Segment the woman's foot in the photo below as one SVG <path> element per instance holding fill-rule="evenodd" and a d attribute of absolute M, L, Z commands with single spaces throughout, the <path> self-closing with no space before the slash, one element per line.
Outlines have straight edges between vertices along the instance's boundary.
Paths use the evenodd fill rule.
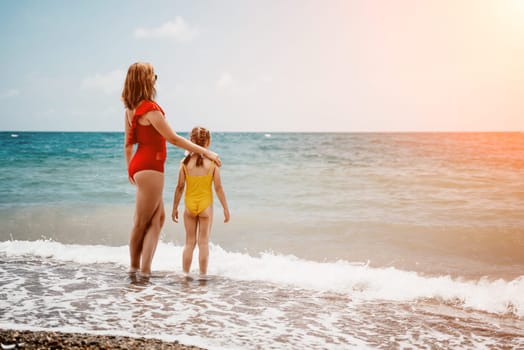
<path fill-rule="evenodd" d="M 151 273 L 141 272 L 143 271 L 138 271 L 137 274 L 138 279 L 139 277 L 140 282 L 144 283 L 148 283 L 151 277 Z"/>
<path fill-rule="evenodd" d="M 138 269 L 134 268 L 130 268 L 127 272 L 128 277 L 131 281 L 131 283 L 135 283 L 137 280 L 137 275 Z"/>

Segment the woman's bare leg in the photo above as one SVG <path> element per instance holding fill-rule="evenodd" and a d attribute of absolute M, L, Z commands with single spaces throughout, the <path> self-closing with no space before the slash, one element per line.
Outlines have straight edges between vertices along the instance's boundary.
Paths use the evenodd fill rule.
<path fill-rule="evenodd" d="M 154 214 L 150 224 L 145 234 L 143 242 L 141 270 L 142 274 L 149 275 L 151 272 L 151 266 L 154 255 L 159 239 L 162 227 L 163 227 L 165 216 L 164 206 L 162 201 L 161 201 Z"/>
<path fill-rule="evenodd" d="M 183 259 L 182 263 L 184 272 L 188 274 L 192 263 L 193 253 L 196 243 L 196 235 L 198 224 L 198 218 L 186 209 L 185 208 L 184 215 L 184 223 L 186 234 L 185 244 L 183 252 Z"/>
<path fill-rule="evenodd" d="M 213 216 L 213 208 L 214 207 L 210 206 L 203 211 L 198 217 L 199 222 L 198 229 L 198 236 L 199 258 L 199 264 L 200 274 L 204 275 L 207 273 L 207 269 L 209 256 L 209 238 L 212 224 Z"/>
<path fill-rule="evenodd" d="M 150 227 L 154 222 L 153 218 L 163 210 L 162 194 L 164 179 L 164 174 L 160 172 L 151 170 L 145 170 L 136 173 L 134 177 L 137 188 L 136 195 L 136 207 L 135 212 L 134 225 L 131 231 L 129 244 L 130 252 L 130 265 L 131 270 L 136 270 L 140 269 L 140 262 L 144 249 L 144 245 L 147 234 L 152 228 L 153 234 L 150 239 L 154 239 L 154 232 L 159 229 L 158 221 L 154 228 Z M 152 245 L 148 242 L 148 254 L 152 256 L 150 250 Z M 150 271 L 150 260 L 149 262 L 149 273 Z M 158 216 L 157 222 L 160 218 Z"/>

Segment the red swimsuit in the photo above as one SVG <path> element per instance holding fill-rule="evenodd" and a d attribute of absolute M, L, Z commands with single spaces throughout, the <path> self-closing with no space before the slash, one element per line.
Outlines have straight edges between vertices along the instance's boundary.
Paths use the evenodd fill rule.
<path fill-rule="evenodd" d="M 137 107 L 133 118 L 132 125 L 128 140 L 126 140 L 126 144 L 133 144 L 138 143 L 137 149 L 129 164 L 128 171 L 129 176 L 133 178 L 136 172 L 143 170 L 155 170 L 164 173 L 164 165 L 166 158 L 166 142 L 164 137 L 151 125 L 144 126 L 137 122 L 138 118 L 150 111 L 158 110 L 165 116 L 164 112 L 159 105 L 151 101 L 144 101 Z"/>

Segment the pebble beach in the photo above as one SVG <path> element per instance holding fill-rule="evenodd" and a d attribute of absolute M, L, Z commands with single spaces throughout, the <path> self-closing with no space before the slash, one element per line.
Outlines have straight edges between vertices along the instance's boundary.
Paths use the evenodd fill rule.
<path fill-rule="evenodd" d="M 16 349 L 118 349 L 125 349 L 129 350 L 148 349 L 183 350 L 198 350 L 202 348 L 180 344 L 176 341 L 172 342 L 167 342 L 156 339 L 146 338 L 137 338 L 121 336 L 97 335 L 78 333 L 72 333 L 41 331 L 29 331 L 11 330 L 1 329 L 0 334 L 1 350 Z"/>

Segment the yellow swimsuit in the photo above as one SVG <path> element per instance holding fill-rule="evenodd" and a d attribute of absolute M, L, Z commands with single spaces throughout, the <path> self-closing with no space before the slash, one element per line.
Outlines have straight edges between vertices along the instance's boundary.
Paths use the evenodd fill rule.
<path fill-rule="evenodd" d="M 212 187 L 214 163 L 210 166 L 208 174 L 199 176 L 190 176 L 188 170 L 184 164 L 183 169 L 186 179 L 185 205 L 188 210 L 195 215 L 198 215 L 211 205 L 213 202 L 213 196 Z"/>

